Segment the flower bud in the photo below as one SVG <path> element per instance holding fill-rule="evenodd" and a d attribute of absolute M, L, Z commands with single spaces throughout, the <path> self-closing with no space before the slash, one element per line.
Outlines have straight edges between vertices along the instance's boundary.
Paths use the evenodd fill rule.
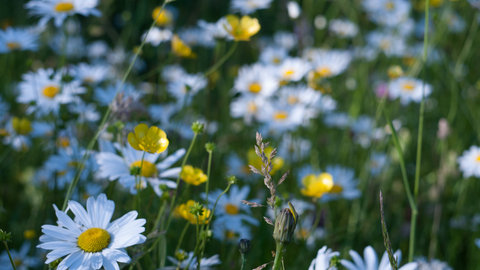
<path fill-rule="evenodd" d="M 192 124 L 191 129 L 192 129 L 194 133 L 198 134 L 203 133 L 204 129 L 204 124 L 201 123 L 197 121 Z"/>
<path fill-rule="evenodd" d="M 233 175 L 229 176 L 227 176 L 227 181 L 232 184 L 235 184 L 237 180 L 235 176 Z"/>
<path fill-rule="evenodd" d="M 241 254 L 246 255 L 251 251 L 251 245 L 250 240 L 246 239 L 241 239 L 238 244 L 239 250 Z"/>
<path fill-rule="evenodd" d="M 389 67 L 387 73 L 390 78 L 391 79 L 395 79 L 403 75 L 403 71 L 401 67 L 397 65 L 394 65 Z"/>
<path fill-rule="evenodd" d="M 206 151 L 210 153 L 214 151 L 216 147 L 216 145 L 215 144 L 210 142 L 211 143 L 206 143 L 205 145 Z"/>
<path fill-rule="evenodd" d="M 9 231 L 8 233 L 0 229 L 0 241 L 3 242 L 10 242 L 11 240 L 11 234 Z"/>
<path fill-rule="evenodd" d="M 281 211 L 277 217 L 275 222 L 275 226 L 273 236 L 277 244 L 287 245 L 293 240 L 294 232 L 296 227 L 298 214 L 297 214 L 291 203 L 289 203 L 290 208 L 285 208 Z"/>

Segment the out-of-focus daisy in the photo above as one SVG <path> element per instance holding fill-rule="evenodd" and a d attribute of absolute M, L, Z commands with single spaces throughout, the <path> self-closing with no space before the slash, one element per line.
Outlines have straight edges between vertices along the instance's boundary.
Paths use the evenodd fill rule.
<path fill-rule="evenodd" d="M 375 177 L 381 174 L 381 173 L 389 163 L 389 158 L 387 154 L 374 152 L 371 156 L 370 159 L 369 165 L 370 173 L 373 177 Z"/>
<path fill-rule="evenodd" d="M 255 64 L 250 66 L 244 66 L 240 68 L 238 76 L 235 80 L 234 88 L 235 90 L 244 94 L 259 95 L 265 97 L 271 96 L 278 87 L 278 80 L 274 76 L 274 70 L 270 67 L 259 64 Z"/>
<path fill-rule="evenodd" d="M 29 256 L 29 252 L 31 244 L 29 241 L 25 241 L 21 247 L 19 251 L 12 249 L 9 250 L 14 264 L 17 270 L 27 270 L 36 267 L 40 264 L 40 260 L 38 258 Z M 10 259 L 8 255 L 7 251 L 3 251 L 0 257 L 0 265 L 2 265 L 2 269 L 7 270 L 13 270 Z"/>
<path fill-rule="evenodd" d="M 387 32 L 374 31 L 366 35 L 366 39 L 369 47 L 374 50 L 383 52 L 387 57 L 397 56 L 397 57 L 405 55 L 407 48 L 406 42 L 404 37 Z"/>
<path fill-rule="evenodd" d="M 402 105 L 408 105 L 412 101 L 418 103 L 420 103 L 422 99 L 422 93 L 424 93 L 424 96 L 427 97 L 431 94 L 432 90 L 432 86 L 426 83 L 423 86 L 423 81 L 415 78 L 409 77 L 400 77 L 388 83 L 388 90 L 390 99 L 394 99 L 399 98 Z"/>
<path fill-rule="evenodd" d="M 176 81 L 180 79 L 185 75 L 187 75 L 187 72 L 179 65 L 169 65 L 164 67 L 161 73 L 162 79 L 167 82 L 172 82 Z"/>
<path fill-rule="evenodd" d="M 110 49 L 105 41 L 101 40 L 102 41 L 95 41 L 91 43 L 87 46 L 87 56 L 92 59 L 96 59 L 101 58 L 107 55 Z"/>
<path fill-rule="evenodd" d="M 98 17 L 101 16 L 101 12 L 95 8 L 98 4 L 98 0 L 32 0 L 24 6 L 30 11 L 30 15 L 35 16 L 41 17 L 38 25 L 46 25 L 50 19 L 54 19 L 54 23 L 56 27 L 60 27 L 65 19 L 69 16 L 73 15 L 78 14 L 85 16 L 93 15 Z"/>
<path fill-rule="evenodd" d="M 326 167 L 326 172 L 332 175 L 334 185 L 330 191 L 322 197 L 322 200 L 327 201 L 343 198 L 343 199 L 352 200 L 358 198 L 361 194 L 360 190 L 357 189 L 358 181 L 355 177 L 355 171 L 352 169 L 343 167 L 339 165 L 331 166 L 331 165 Z"/>
<path fill-rule="evenodd" d="M 68 107 L 70 112 L 75 113 L 73 114 L 78 114 L 77 122 L 80 123 L 91 122 L 95 122 L 99 120 L 100 119 L 100 115 L 98 111 L 96 109 L 96 105 L 92 103 L 88 104 L 82 101 L 83 100 L 78 100 L 72 104 L 71 103 Z"/>
<path fill-rule="evenodd" d="M 337 113 L 330 113 L 325 115 L 324 120 L 325 125 L 329 127 L 335 127 L 342 128 L 342 129 L 347 127 L 354 121 L 347 113 L 339 112 Z"/>
<path fill-rule="evenodd" d="M 297 36 L 293 33 L 282 31 L 277 31 L 274 35 L 274 43 L 278 46 L 283 48 L 289 51 L 296 47 L 298 43 L 298 41 Z"/>
<path fill-rule="evenodd" d="M 336 35 L 341 38 L 351 38 L 357 35 L 358 31 L 358 26 L 352 22 L 348 20 L 335 19 L 330 21 L 329 28 L 330 32 L 334 33 Z"/>
<path fill-rule="evenodd" d="M 251 180 L 253 175 L 253 174 L 248 166 L 246 161 L 242 159 L 234 152 L 233 152 L 229 154 L 225 160 L 226 163 L 228 168 L 228 175 L 234 175 L 238 178 L 239 178 L 243 180 Z"/>
<path fill-rule="evenodd" d="M 302 79 L 312 67 L 310 63 L 300 58 L 286 58 L 281 64 L 278 68 L 277 75 L 279 80 L 286 83 L 291 81 L 296 82 Z"/>
<path fill-rule="evenodd" d="M 170 94 L 176 98 L 177 102 L 177 106 L 181 107 L 189 105 L 193 99 L 193 98 L 198 92 L 206 87 L 208 83 L 208 81 L 203 75 L 199 73 L 200 74 L 185 74 L 179 79 L 168 84 L 167 90 Z"/>
<path fill-rule="evenodd" d="M 28 72 L 22 76 L 23 81 L 18 86 L 20 93 L 17 98 L 17 102 L 27 104 L 34 103 L 28 107 L 27 112 L 29 114 L 36 112 L 36 116 L 45 116 L 51 112 L 55 115 L 57 115 L 61 104 L 71 103 L 75 99 L 75 95 L 84 93 L 86 89 L 80 86 L 81 82 L 76 80 L 69 82 L 62 82 L 62 77 L 66 72 L 63 70 L 55 72 L 51 69 L 39 69 L 35 72 Z"/>
<path fill-rule="evenodd" d="M 8 103 L 0 96 L 0 123 L 4 121 L 3 120 L 7 115 L 10 109 L 10 104 Z"/>
<path fill-rule="evenodd" d="M 274 0 L 232 0 L 230 4 L 230 8 L 232 12 L 239 12 L 245 15 L 245 14 L 249 14 L 253 13 L 257 10 L 261 9 L 265 9 L 269 8 L 271 3 Z"/>
<path fill-rule="evenodd" d="M 365 148 L 369 147 L 372 139 L 372 131 L 374 130 L 374 126 L 373 119 L 370 117 L 366 115 L 361 115 L 352 123 L 350 127 L 352 132 L 354 133 L 354 141 L 358 143 L 364 148 Z"/>
<path fill-rule="evenodd" d="M 462 155 L 457 160 L 458 163 L 461 171 L 462 171 L 464 178 L 467 178 L 473 176 L 479 178 L 480 176 L 480 147 L 475 146 L 471 146 L 469 149 L 464 151 Z"/>
<path fill-rule="evenodd" d="M 297 19 L 300 15 L 302 11 L 300 5 L 295 1 L 289 1 L 287 4 L 287 8 L 288 14 L 291 19 Z"/>
<path fill-rule="evenodd" d="M 304 158 L 308 156 L 312 147 L 312 143 L 308 140 L 300 138 L 296 138 L 289 133 L 287 133 L 282 135 L 282 140 L 278 149 L 279 156 L 287 157 L 292 160 L 299 161 Z M 297 212 L 298 214 L 298 209 Z"/>
<path fill-rule="evenodd" d="M 166 105 L 151 105 L 148 110 L 151 118 L 154 121 L 160 121 L 161 125 L 167 127 L 170 125 L 170 120 L 173 114 L 174 114 L 179 110 L 178 106 L 176 106 L 172 104 L 168 104 Z"/>
<path fill-rule="evenodd" d="M 187 257 L 182 261 L 180 262 L 176 259 L 170 256 L 166 256 L 174 266 L 162 268 L 163 269 L 168 270 L 172 270 L 177 268 L 178 265 L 180 269 L 185 269 L 191 260 L 193 261 L 190 264 L 189 269 L 197 269 L 197 259 L 198 258 L 194 257 L 194 252 L 189 252 Z M 201 263 L 201 269 L 204 270 L 212 269 L 212 267 L 221 264 L 221 262 L 218 254 L 208 258 L 202 258 Z"/>
<path fill-rule="evenodd" d="M 251 235 L 250 228 L 245 224 L 232 223 L 225 219 L 215 219 L 212 225 L 213 237 L 221 241 L 236 242 L 240 239 L 251 239 Z"/>
<path fill-rule="evenodd" d="M 338 256 L 341 254 L 338 252 L 332 252 L 332 250 L 331 249 L 327 249 L 327 246 L 324 246 L 318 251 L 317 256 L 312 262 L 309 267 L 308 270 L 333 270 L 337 268 L 330 267 L 330 261 L 334 256 Z"/>
<path fill-rule="evenodd" d="M 121 81 L 118 81 L 114 84 L 109 85 L 105 88 L 96 88 L 94 92 L 94 99 L 102 106 L 108 106 L 114 100 L 116 96 L 118 97 L 121 95 L 122 100 L 125 101 L 129 99 L 133 101 L 137 101 L 141 99 L 144 94 L 135 88 L 136 87 L 129 83 L 124 83 L 117 95 L 117 92 L 121 84 Z"/>
<path fill-rule="evenodd" d="M 233 100 L 230 104 L 230 113 L 233 118 L 243 118 L 245 125 L 251 125 L 253 120 L 257 120 L 260 119 L 260 113 L 263 111 L 260 109 L 266 101 L 264 98 L 248 95 L 244 95 Z"/>
<path fill-rule="evenodd" d="M 195 27 L 184 28 L 178 31 L 178 34 L 182 41 L 191 46 L 195 46 L 212 47 L 215 45 L 215 40 L 213 35 L 210 35 L 210 32 L 205 31 L 204 28 L 202 28 L 197 26 Z"/>
<path fill-rule="evenodd" d="M 270 103 L 266 103 L 261 109 L 261 113 L 260 111 L 258 120 L 268 125 L 266 126 L 271 132 L 278 133 L 287 130 L 292 130 L 296 128 L 304 123 L 310 119 L 306 119 L 305 114 L 306 112 L 305 105 L 298 104 L 290 105 L 285 102 L 279 102 L 274 104 Z"/>
<path fill-rule="evenodd" d="M 0 130 L 0 135 L 4 137 L 2 142 L 6 145 L 11 145 L 12 148 L 17 151 L 26 151 L 32 143 L 31 138 L 39 137 L 43 137 L 48 135 L 52 135 L 54 129 L 53 125 L 43 122 L 32 122 L 25 118 L 12 117 L 6 124 L 5 128 Z"/>
<path fill-rule="evenodd" d="M 367 0 L 362 2 L 363 6 L 367 12 L 369 16 L 370 20 L 380 25 L 394 28 L 399 24 L 407 19 L 409 15 L 411 9 L 411 5 L 410 1 L 404 0 Z"/>
<path fill-rule="evenodd" d="M 375 251 L 371 246 L 367 246 L 364 251 L 364 260 L 355 250 L 350 250 L 349 253 L 352 258 L 354 263 L 344 259 L 340 260 L 340 262 L 343 266 L 349 270 L 385 270 L 391 269 L 390 263 L 389 261 L 387 252 L 385 251 L 379 265 L 377 255 Z M 401 270 L 413 270 L 417 269 L 417 262 L 412 262 L 406 264 L 398 269 Z M 397 258 L 398 267 L 400 264 L 402 254 L 400 250 L 399 250 L 394 253 L 394 257 Z"/>
<path fill-rule="evenodd" d="M 464 19 L 457 13 L 452 10 L 447 11 L 449 12 L 443 13 L 445 14 L 443 19 L 447 22 L 448 30 L 453 33 L 460 33 L 464 31 L 466 27 L 466 23 Z"/>
<path fill-rule="evenodd" d="M 0 30 L 0 53 L 8 53 L 14 51 L 22 51 L 26 50 L 33 51 L 38 51 L 38 44 L 39 34 L 34 32 L 30 29 L 26 29 L 14 28 L 10 27 L 5 30 Z"/>
<path fill-rule="evenodd" d="M 158 196 L 162 196 L 161 184 L 169 188 L 176 188 L 176 183 L 167 178 L 175 178 L 179 175 L 181 168 L 169 168 L 184 155 L 185 149 L 178 150 L 174 153 L 160 162 L 157 161 L 162 154 L 156 154 L 146 153 L 143 163 L 140 180 L 140 187 L 136 186 L 136 179 L 135 175 L 140 169 L 144 152 L 135 150 L 129 145 L 122 147 L 115 143 L 115 148 L 122 156 L 109 152 L 101 152 L 97 154 L 96 159 L 99 166 L 98 175 L 111 181 L 118 180 L 121 185 L 130 190 L 131 194 L 136 194 L 138 189 L 145 189 L 148 181 Z"/>
<path fill-rule="evenodd" d="M 227 38 L 231 37 L 228 34 L 227 30 L 225 28 L 225 24 L 227 23 L 226 19 L 223 17 L 216 22 L 214 23 L 209 23 L 203 20 L 199 20 L 197 23 L 198 27 L 199 27 L 204 30 L 204 33 L 215 38 Z"/>
<path fill-rule="evenodd" d="M 295 232 L 296 238 L 299 240 L 305 241 L 306 246 L 309 250 L 316 247 L 317 240 L 323 239 L 327 235 L 325 228 L 319 226 L 315 228 L 312 228 L 314 224 L 314 218 L 315 218 L 314 214 L 310 214 L 303 218 L 302 217 L 302 221 L 298 224 Z M 297 204 L 294 204 L 296 210 L 297 208 Z"/>
<path fill-rule="evenodd" d="M 284 102 L 291 106 L 296 105 L 304 105 L 306 110 L 305 115 L 305 119 L 316 117 L 320 113 L 327 113 L 332 111 L 337 107 L 337 102 L 328 95 L 323 95 L 318 91 L 312 89 L 303 84 L 299 84 L 295 86 L 285 86 L 280 89 L 279 93 L 279 97 L 280 101 Z"/>
<path fill-rule="evenodd" d="M 418 265 L 416 269 L 417 270 L 452 270 L 454 269 L 450 267 L 447 262 L 443 262 L 437 259 L 433 259 L 429 260 L 428 259 L 424 257 L 420 257 L 415 260 L 415 261 Z"/>
<path fill-rule="evenodd" d="M 97 85 L 102 82 L 109 78 L 109 68 L 106 66 L 101 64 L 91 65 L 84 63 L 80 63 L 74 67 L 74 71 L 73 74 L 74 78 L 80 81 L 85 84 L 93 85 Z"/>
<path fill-rule="evenodd" d="M 72 36 L 67 36 L 62 32 L 57 33 L 50 42 L 50 46 L 53 51 L 58 55 L 64 55 L 68 58 L 78 59 L 84 57 L 86 52 L 85 47 L 85 41 L 82 36 L 78 35 Z"/>
<path fill-rule="evenodd" d="M 281 47 L 267 47 L 263 49 L 262 49 L 261 53 L 259 57 L 260 61 L 265 64 L 268 65 L 279 65 L 288 55 L 288 53 L 286 49 Z"/>
<path fill-rule="evenodd" d="M 148 32 L 148 31 L 143 34 L 141 38 L 141 40 L 145 40 L 146 43 L 150 43 L 151 45 L 156 47 L 157 46 L 161 43 L 170 40 L 173 34 L 172 33 L 169 29 L 162 29 L 155 27 Z"/>
<path fill-rule="evenodd" d="M 58 219 L 58 226 L 50 225 L 42 225 L 42 232 L 45 234 L 40 237 L 41 244 L 36 247 L 52 251 L 47 254 L 46 265 L 62 257 L 66 256 L 60 263 L 57 268 L 59 270 L 74 269 L 99 269 L 103 266 L 106 269 L 119 269 L 118 262 L 123 263 L 127 263 L 131 260 L 125 250 L 127 247 L 145 242 L 146 238 L 142 233 L 146 229 L 142 226 L 146 223 L 146 219 L 136 219 L 138 213 L 134 211 L 129 212 L 113 222 L 110 222 L 114 212 L 115 202 L 108 200 L 105 194 L 100 194 L 96 200 L 91 196 L 87 202 L 87 210 L 77 202 L 72 200 L 68 202 L 68 208 L 74 213 L 76 222 L 71 219 L 66 213 L 55 209 L 56 215 Z"/>

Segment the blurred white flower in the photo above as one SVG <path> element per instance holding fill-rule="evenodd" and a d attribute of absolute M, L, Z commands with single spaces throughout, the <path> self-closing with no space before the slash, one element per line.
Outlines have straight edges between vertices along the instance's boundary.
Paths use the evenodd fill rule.
<path fill-rule="evenodd" d="M 300 16 L 301 12 L 301 9 L 299 3 L 295 1 L 289 1 L 287 4 L 287 10 L 290 18 L 292 19 L 296 19 Z"/>
<path fill-rule="evenodd" d="M 463 156 L 458 157 L 457 161 L 461 170 L 463 174 L 463 177 L 466 178 L 473 176 L 480 178 L 480 147 L 476 146 L 471 146 L 469 149 L 464 151 L 462 155 Z"/>

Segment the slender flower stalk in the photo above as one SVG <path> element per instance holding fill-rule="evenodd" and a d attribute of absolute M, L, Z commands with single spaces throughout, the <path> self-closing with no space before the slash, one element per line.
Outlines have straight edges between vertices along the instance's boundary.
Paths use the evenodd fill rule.
<path fill-rule="evenodd" d="M 160 9 L 157 19 L 153 21 L 142 42 L 136 51 L 132 60 L 116 92 L 115 96 L 104 115 L 100 124 L 94 136 L 90 141 L 84 154 L 77 171 L 74 180 L 70 184 L 62 207 L 62 211 L 65 211 L 68 202 L 74 190 L 85 167 L 86 162 L 90 156 L 90 155 L 101 132 L 105 129 L 105 125 L 109 117 L 113 107 L 114 102 L 118 94 L 121 90 L 127 79 L 134 65 L 146 42 L 146 40 L 150 32 L 155 26 L 156 22 L 160 16 L 165 7 L 167 3 L 175 1 L 173 0 L 165 0 Z"/>
<path fill-rule="evenodd" d="M 141 205 L 140 199 L 141 201 L 140 194 L 140 190 L 142 173 L 144 161 L 146 151 L 143 151 L 143 153 L 141 161 L 140 170 L 135 177 L 136 178 L 135 183 L 136 181 L 136 192 L 137 190 L 136 198 L 135 203 L 136 201 L 136 205 L 135 209 L 140 213 L 140 203 Z"/>
<path fill-rule="evenodd" d="M 381 190 L 379 194 L 380 200 L 380 210 L 381 218 L 382 232 L 384 240 L 384 244 L 388 255 L 390 264 L 393 270 L 398 270 L 398 262 L 394 255 L 389 237 L 388 231 L 386 225 L 384 214 L 383 203 L 383 198 Z"/>
<path fill-rule="evenodd" d="M 7 241 L 3 241 L 6 250 L 12 266 L 14 270 L 16 270 L 16 267 L 14 262 L 11 256 L 8 246 Z"/>

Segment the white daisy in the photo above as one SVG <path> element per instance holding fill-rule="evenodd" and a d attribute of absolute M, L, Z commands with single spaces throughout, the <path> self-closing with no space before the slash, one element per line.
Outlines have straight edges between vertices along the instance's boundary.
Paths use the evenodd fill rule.
<path fill-rule="evenodd" d="M 226 20 L 223 16 L 217 22 L 213 23 L 209 23 L 203 20 L 198 20 L 197 25 L 202 29 L 203 29 L 206 34 L 211 36 L 215 38 L 224 39 L 232 39 L 231 37 L 225 28 Z"/>
<path fill-rule="evenodd" d="M 368 148 L 370 145 L 372 138 L 373 134 L 372 132 L 374 129 L 374 124 L 373 119 L 369 116 L 365 115 L 361 115 L 352 123 L 350 127 L 352 132 L 353 132 L 354 136 L 353 138 L 355 142 L 360 144 L 363 148 Z"/>
<path fill-rule="evenodd" d="M 343 129 L 349 126 L 353 123 L 354 120 L 346 113 L 340 112 L 336 113 L 330 113 L 325 115 L 324 120 L 325 125 L 329 127 L 335 127 Z"/>
<path fill-rule="evenodd" d="M 27 113 L 30 114 L 36 111 L 36 117 L 48 115 L 51 111 L 54 115 L 58 115 L 60 104 L 65 104 L 73 102 L 77 94 L 82 94 L 87 90 L 80 86 L 82 82 L 74 80 L 68 83 L 62 82 L 62 78 L 65 74 L 65 69 L 54 73 L 53 69 L 48 69 L 46 70 L 41 68 L 34 72 L 29 72 L 21 76 L 23 80 L 18 86 L 20 93 L 17 98 L 17 102 L 26 104 L 34 103 L 27 108 Z"/>
<path fill-rule="evenodd" d="M 370 172 L 370 174 L 374 177 L 379 176 L 383 170 L 387 167 L 389 163 L 389 158 L 387 154 L 381 153 L 373 152 L 370 158 L 369 166 Z"/>
<path fill-rule="evenodd" d="M 118 180 L 121 185 L 130 190 L 131 194 L 136 194 L 138 188 L 146 188 L 147 182 L 151 185 L 158 196 L 163 195 L 162 186 L 164 185 L 169 188 L 177 188 L 176 182 L 165 179 L 167 178 L 176 178 L 182 169 L 179 167 L 168 169 L 185 154 L 185 149 L 178 150 L 173 154 L 159 162 L 156 162 L 162 154 L 155 154 L 145 153 L 145 157 L 143 163 L 140 180 L 140 187 L 137 187 L 135 171 L 140 170 L 142 159 L 144 152 L 135 150 L 128 143 L 124 148 L 118 144 L 114 144 L 115 148 L 122 156 L 117 155 L 115 152 L 101 152 L 97 154 L 96 159 L 99 166 L 98 177 L 106 178 L 111 181 Z"/>
<path fill-rule="evenodd" d="M 432 90 L 432 86 L 426 83 L 424 88 L 423 81 L 415 78 L 409 77 L 400 77 L 388 83 L 388 90 L 390 99 L 394 99 L 399 98 L 402 105 L 408 105 L 412 101 L 418 103 L 420 103 L 422 99 L 422 94 L 424 91 L 424 96 L 427 97 L 431 94 Z"/>
<path fill-rule="evenodd" d="M 288 52 L 285 48 L 281 47 L 270 47 L 272 46 L 262 49 L 262 50 L 259 57 L 260 61 L 266 65 L 279 65 L 284 59 L 288 57 Z"/>
<path fill-rule="evenodd" d="M 234 99 L 230 104 L 230 115 L 234 118 L 243 118 L 244 123 L 247 125 L 251 125 L 254 120 L 259 120 L 261 111 L 260 108 L 265 104 L 266 100 L 264 98 L 247 95 L 242 96 Z"/>
<path fill-rule="evenodd" d="M 102 106 L 109 106 L 111 102 L 116 98 L 118 89 L 121 85 L 121 81 L 117 81 L 117 82 L 106 87 L 105 89 L 101 88 L 96 88 L 94 92 L 94 99 Z M 122 95 L 122 100 L 125 101 L 129 99 L 136 101 L 140 100 L 144 94 L 138 90 L 130 83 L 126 82 L 123 85 L 117 95 Z"/>
<path fill-rule="evenodd" d="M 364 260 L 355 250 L 350 250 L 349 253 L 355 263 L 353 263 L 347 260 L 343 259 L 340 262 L 343 266 L 349 270 L 390 270 L 391 268 L 387 252 L 385 251 L 379 265 L 377 255 L 375 251 L 371 246 L 367 246 L 364 250 Z M 401 267 L 399 267 L 399 270 L 413 270 L 417 269 L 417 262 L 412 262 L 408 263 Z M 400 250 L 399 250 L 394 253 L 394 258 L 396 256 L 398 265 L 400 265 L 402 254 Z"/>
<path fill-rule="evenodd" d="M 338 252 L 332 252 L 332 250 L 331 249 L 327 249 L 327 246 L 324 246 L 318 251 L 317 256 L 311 263 L 311 264 L 308 269 L 309 270 L 333 270 L 337 269 L 334 267 L 330 267 L 330 261 L 334 256 L 338 256 L 341 254 Z"/>
<path fill-rule="evenodd" d="M 173 34 L 169 29 L 163 29 L 163 30 L 157 27 L 150 29 L 150 31 L 147 31 L 142 35 L 141 40 L 142 42 L 145 38 L 145 42 L 151 44 L 151 45 L 156 47 L 161 43 L 170 40 Z"/>
<path fill-rule="evenodd" d="M 334 33 L 336 35 L 341 38 L 351 38 L 356 36 L 358 32 L 358 26 L 352 22 L 348 20 L 335 19 L 330 21 L 329 28 L 330 32 Z"/>
<path fill-rule="evenodd" d="M 182 78 L 183 76 L 188 74 L 184 69 L 184 68 L 179 65 L 169 65 L 164 67 L 161 73 L 162 79 L 166 82 L 173 82 L 178 80 Z"/>
<path fill-rule="evenodd" d="M 10 145 L 16 151 L 23 151 L 27 150 L 32 144 L 31 138 L 44 137 L 53 135 L 54 125 L 49 123 L 43 122 L 36 122 L 38 121 L 31 122 L 24 118 L 21 119 L 16 117 L 12 117 L 6 124 L 5 128 L 0 130 L 0 131 L 4 137 L 2 142 L 6 145 Z"/>
<path fill-rule="evenodd" d="M 50 47 L 56 54 L 60 56 L 65 54 L 67 58 L 79 59 L 86 55 L 86 48 L 85 41 L 83 37 L 79 35 L 67 36 L 62 32 L 57 33 L 50 42 Z"/>
<path fill-rule="evenodd" d="M 342 198 L 344 199 L 351 200 L 355 199 L 361 196 L 361 191 L 357 189 L 358 181 L 355 177 L 355 172 L 353 169 L 344 167 L 337 165 L 333 166 L 329 165 L 330 166 L 326 166 L 326 172 L 332 175 L 334 185 L 330 192 L 322 196 L 322 201 L 327 201 L 334 200 Z"/>
<path fill-rule="evenodd" d="M 198 92 L 206 87 L 208 83 L 208 81 L 202 74 L 198 73 L 199 74 L 185 74 L 178 80 L 170 82 L 167 86 L 167 90 L 171 95 L 175 97 L 177 101 L 177 104 L 181 109 L 184 105 L 187 106 L 192 102 L 193 98 Z"/>
<path fill-rule="evenodd" d="M 369 48 L 379 51 L 383 52 L 386 56 L 391 57 L 393 56 L 398 57 L 404 56 L 408 48 L 404 37 L 387 32 L 374 31 L 366 35 L 367 44 Z"/>
<path fill-rule="evenodd" d="M 323 95 L 318 91 L 312 89 L 303 84 L 299 84 L 295 86 L 286 86 L 282 87 L 279 91 L 279 99 L 291 105 L 300 104 L 305 105 L 307 110 L 306 115 L 307 118 L 314 117 L 319 113 L 327 113 L 333 111 L 337 107 L 337 103 L 334 99 L 327 95 Z"/>
<path fill-rule="evenodd" d="M 235 81 L 234 85 L 234 89 L 238 92 L 249 95 L 259 95 L 265 97 L 271 96 L 278 88 L 278 81 L 274 75 L 274 71 L 271 67 L 262 65 L 258 63 L 250 66 L 244 66 L 239 69 L 238 75 Z"/>
<path fill-rule="evenodd" d="M 94 41 L 87 46 L 87 56 L 92 59 L 96 59 L 104 57 L 109 53 L 110 49 L 108 45 L 105 41 Z"/>
<path fill-rule="evenodd" d="M 212 224 L 213 237 L 223 242 L 223 241 L 236 242 L 240 239 L 251 239 L 251 232 L 249 227 L 245 224 L 235 222 L 231 222 L 227 219 L 215 219 Z"/>
<path fill-rule="evenodd" d="M 435 259 L 427 260 L 427 258 L 423 257 L 419 258 L 415 260 L 418 264 L 418 268 L 415 270 L 452 270 L 454 269 L 450 267 L 447 262 L 443 262 L 439 260 Z"/>
<path fill-rule="evenodd" d="M 293 33 L 288 32 L 284 31 L 277 31 L 274 35 L 273 39 L 274 39 L 275 46 L 276 45 L 285 49 L 289 51 L 296 47 L 298 43 L 298 39 L 296 35 Z"/>
<path fill-rule="evenodd" d="M 273 103 L 267 103 L 261 108 L 261 113 L 259 113 L 259 121 L 260 121 L 266 124 L 265 128 L 272 132 L 277 133 L 287 130 L 292 130 L 303 124 L 307 122 L 305 106 L 300 104 L 290 105 L 288 103 L 280 102 Z"/>
<path fill-rule="evenodd" d="M 282 140 L 279 146 L 278 151 L 279 156 L 285 157 L 294 161 L 299 161 L 307 157 L 310 153 L 312 146 L 311 141 L 300 138 L 296 138 L 289 133 L 287 133 L 282 135 Z"/>
<path fill-rule="evenodd" d="M 97 85 L 102 82 L 106 80 L 110 77 L 109 74 L 110 69 L 106 65 L 100 64 L 90 65 L 86 63 L 80 63 L 73 68 L 73 74 L 74 78 L 80 81 L 85 84 L 93 85 Z"/>
<path fill-rule="evenodd" d="M 280 81 L 284 82 L 288 82 L 292 81 L 295 82 L 299 81 L 312 69 L 312 65 L 308 62 L 300 58 L 286 58 L 282 63 L 277 70 L 277 75 Z"/>
<path fill-rule="evenodd" d="M 215 37 L 208 32 L 203 29 L 205 28 L 198 27 L 197 26 L 193 27 L 183 28 L 177 32 L 182 41 L 191 46 L 196 46 L 213 47 L 215 44 Z"/>
<path fill-rule="evenodd" d="M 5 30 L 0 30 L 0 53 L 8 53 L 14 51 L 22 51 L 26 50 L 33 51 L 37 51 L 39 46 L 38 45 L 39 34 L 29 29 L 14 28 L 10 27 Z"/>
<path fill-rule="evenodd" d="M 98 4 L 98 0 L 32 0 L 24 6 L 30 11 L 30 15 L 41 17 L 38 25 L 46 25 L 50 19 L 54 19 L 54 23 L 56 27 L 60 27 L 65 19 L 69 16 L 73 15 L 78 14 L 85 16 L 92 15 L 97 17 L 101 16 L 101 12 L 95 8 Z"/>
<path fill-rule="evenodd" d="M 30 250 L 31 243 L 29 241 L 25 241 L 21 247 L 19 251 L 10 248 L 10 254 L 17 270 L 26 270 L 37 267 L 40 263 L 39 258 L 27 256 Z M 13 270 L 10 259 L 8 255 L 7 251 L 3 251 L 0 257 L 0 264 L 4 270 Z"/>
<path fill-rule="evenodd" d="M 166 256 L 174 266 L 170 267 L 165 267 L 161 269 L 164 270 L 170 270 L 177 269 L 178 264 L 180 269 L 185 269 L 190 261 L 192 261 L 189 267 L 189 269 L 197 269 L 197 259 L 198 258 L 194 257 L 194 252 L 189 252 L 187 258 L 179 264 L 178 260 L 170 256 Z M 212 269 L 212 266 L 215 266 L 221 264 L 221 262 L 218 254 L 208 258 L 202 258 L 201 263 L 201 270 L 205 270 Z"/>
<path fill-rule="evenodd" d="M 265 9 L 269 8 L 271 3 L 274 0 L 232 0 L 230 4 L 230 8 L 232 12 L 239 12 L 245 15 L 253 13 L 257 10 L 261 9 Z"/>
<path fill-rule="evenodd" d="M 228 172 L 227 175 L 234 175 L 238 178 L 242 179 L 243 180 L 253 180 L 252 175 L 253 177 L 253 174 L 248 166 L 246 161 L 241 159 L 235 152 L 233 152 L 229 154 L 225 160 L 225 162 L 228 168 Z"/>
<path fill-rule="evenodd" d="M 475 146 L 471 146 L 469 149 L 464 151 L 462 155 L 457 160 L 458 163 L 461 171 L 462 171 L 464 178 L 468 178 L 472 176 L 479 178 L 480 176 L 480 147 Z"/>
<path fill-rule="evenodd" d="M 72 104 L 68 105 L 69 110 L 71 113 L 78 114 L 77 122 L 80 123 L 91 122 L 95 122 L 99 120 L 100 118 L 100 114 L 96 109 L 96 105 L 92 103 L 88 104 L 82 101 L 82 100 L 78 100 Z"/>
<path fill-rule="evenodd" d="M 381 25 L 394 28 L 403 21 L 407 20 L 412 6 L 410 1 L 404 0 L 366 0 L 362 2 L 362 3 L 370 19 L 374 22 Z"/>
<path fill-rule="evenodd" d="M 291 19 L 297 19 L 300 15 L 302 11 L 300 5 L 295 1 L 289 1 L 287 4 L 287 8 L 288 14 Z"/>
<path fill-rule="evenodd" d="M 103 267 L 109 270 L 119 270 L 119 266 L 117 262 L 124 263 L 129 263 L 131 259 L 126 252 L 125 248 L 130 246 L 145 243 L 146 237 L 140 233 L 146 231 L 143 226 L 147 221 L 144 219 L 135 219 L 138 215 L 137 211 L 132 211 L 126 214 L 114 221 L 110 222 L 114 212 L 115 207 L 115 203 L 107 198 L 105 194 L 100 194 L 96 200 L 91 196 L 87 202 L 87 210 L 76 201 L 68 201 L 68 207 L 73 213 L 77 222 L 73 221 L 66 213 L 56 209 L 56 215 L 58 219 L 58 226 L 50 225 L 42 225 L 42 232 L 45 234 L 40 237 L 41 244 L 36 247 L 52 251 L 47 254 L 46 265 L 62 257 L 66 256 L 57 267 L 58 270 L 77 269 L 99 269 Z"/>
<path fill-rule="evenodd" d="M 172 104 L 167 104 L 165 105 L 151 105 L 148 109 L 150 116 L 153 121 L 159 121 L 162 125 L 163 126 L 170 126 L 170 120 L 175 113 L 179 110 L 178 106 L 176 106 Z"/>

